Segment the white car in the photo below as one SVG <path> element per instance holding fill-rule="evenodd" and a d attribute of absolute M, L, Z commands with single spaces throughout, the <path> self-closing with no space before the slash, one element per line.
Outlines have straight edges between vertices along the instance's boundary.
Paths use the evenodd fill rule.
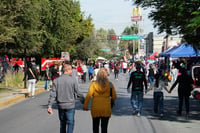
<path fill-rule="evenodd" d="M 196 99 L 200 99 L 200 65 L 198 66 L 193 66 L 191 72 L 192 77 L 194 82 L 194 88 L 192 92 L 191 92 L 193 97 Z"/>

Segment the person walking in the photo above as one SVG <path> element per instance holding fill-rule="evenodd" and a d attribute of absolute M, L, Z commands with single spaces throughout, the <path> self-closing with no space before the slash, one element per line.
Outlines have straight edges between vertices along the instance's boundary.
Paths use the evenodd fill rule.
<path fill-rule="evenodd" d="M 153 83 L 154 81 L 154 74 L 155 76 L 154 70 L 152 64 L 150 64 L 149 67 L 148 71 L 147 69 L 147 74 L 150 87 Z"/>
<path fill-rule="evenodd" d="M 57 78 L 53 80 L 53 86 L 50 92 L 50 94 L 48 102 L 48 110 L 47 110 L 49 114 L 53 114 L 52 105 L 54 101 L 56 101 L 58 106 L 58 111 L 60 123 L 60 133 L 73 133 L 74 125 L 75 106 L 75 98 L 78 96 L 83 104 L 84 98 L 83 94 L 79 91 L 78 86 L 76 79 L 72 76 L 72 69 L 71 65 L 67 64 L 65 64 L 63 69 L 64 73 L 64 74 Z"/>
<path fill-rule="evenodd" d="M 123 64 L 123 73 L 125 74 L 127 72 L 127 68 L 128 66 L 127 62 L 124 61 Z"/>
<path fill-rule="evenodd" d="M 44 87 L 46 91 L 49 91 L 49 87 L 50 79 L 51 76 L 49 75 L 51 74 L 49 68 L 47 64 L 45 71 L 45 76 L 44 77 L 45 83 L 45 87 Z"/>
<path fill-rule="evenodd" d="M 171 68 L 170 75 L 172 76 L 171 83 L 172 84 L 176 81 L 178 73 L 178 69 L 173 65 L 172 66 L 172 70 Z"/>
<path fill-rule="evenodd" d="M 15 72 L 19 73 L 18 72 L 20 67 L 17 62 L 13 67 Z"/>
<path fill-rule="evenodd" d="M 114 68 L 115 79 L 118 80 L 119 69 L 120 69 L 118 64 L 116 64 Z"/>
<path fill-rule="evenodd" d="M 81 64 L 79 62 L 77 65 L 77 71 L 79 79 L 79 83 L 81 83 L 82 78 L 83 74 L 83 69 L 82 71 Z"/>
<path fill-rule="evenodd" d="M 130 77 L 129 80 L 127 88 L 128 94 L 130 91 L 130 85 L 132 84 L 131 98 L 131 102 L 133 109 L 133 115 L 138 114 L 136 115 L 140 116 L 142 110 L 143 102 L 143 89 L 144 91 L 143 82 L 145 86 L 145 93 L 147 90 L 147 83 L 144 72 L 141 71 L 141 66 L 142 65 L 138 64 L 136 66 L 136 71 L 132 72 Z"/>
<path fill-rule="evenodd" d="M 92 65 L 93 64 L 91 64 L 88 69 L 89 80 L 92 80 L 93 76 L 94 69 Z"/>
<path fill-rule="evenodd" d="M 52 78 L 51 76 L 52 80 L 52 81 L 57 78 L 59 77 L 59 75 L 58 66 L 55 64 L 51 71 L 51 74 Z"/>
<path fill-rule="evenodd" d="M 81 67 L 83 71 L 82 80 L 83 83 L 87 82 L 86 81 L 87 68 L 87 67 L 84 62 L 82 62 L 82 66 Z"/>
<path fill-rule="evenodd" d="M 185 68 L 181 68 L 180 71 L 181 75 L 178 76 L 177 79 L 171 87 L 169 91 L 169 93 L 171 93 L 173 89 L 174 89 L 177 84 L 179 84 L 178 87 L 178 91 L 179 105 L 179 109 L 177 111 L 177 115 L 182 115 L 182 110 L 183 100 L 185 100 L 186 115 L 187 119 L 189 115 L 189 97 L 191 94 L 191 92 L 193 88 L 192 89 L 192 84 L 194 84 L 192 77 L 188 75 Z"/>
<path fill-rule="evenodd" d="M 153 90 L 154 91 L 153 95 L 154 103 L 154 113 L 157 113 L 155 114 L 159 113 L 160 117 L 163 117 L 164 113 L 164 103 L 163 105 L 164 98 L 163 93 L 163 89 L 167 91 L 168 92 L 167 88 L 165 84 L 165 80 L 164 77 L 165 79 L 164 75 L 161 79 L 159 73 L 156 73 L 155 76 L 155 82 L 151 85 L 149 90 Z"/>
<path fill-rule="evenodd" d="M 36 71 L 31 63 L 29 62 L 27 65 L 27 69 L 25 73 L 26 76 L 25 76 L 23 80 L 27 80 L 25 79 L 27 75 L 28 78 L 28 92 L 30 97 L 34 98 L 35 92 L 35 85 L 38 79 L 36 78 L 38 77 Z"/>
<path fill-rule="evenodd" d="M 109 119 L 111 116 L 111 101 L 110 94 L 112 97 L 113 102 L 116 98 L 116 92 L 114 86 L 108 79 L 108 73 L 105 68 L 101 68 L 98 72 L 96 81 L 92 82 L 89 88 L 83 107 L 84 110 L 88 110 L 88 105 L 91 98 L 92 97 L 91 113 L 93 125 L 93 133 L 99 133 L 99 126 L 101 120 L 101 133 L 107 133 L 108 123 L 109 123 Z M 112 91 L 112 96 L 111 94 Z"/>

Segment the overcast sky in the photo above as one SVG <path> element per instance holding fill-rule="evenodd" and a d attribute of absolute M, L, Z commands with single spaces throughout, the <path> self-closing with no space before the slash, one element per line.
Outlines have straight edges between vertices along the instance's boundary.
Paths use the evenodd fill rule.
<path fill-rule="evenodd" d="M 83 13 L 84 12 L 86 16 L 91 15 L 93 19 L 93 23 L 94 23 L 96 29 L 102 28 L 107 29 L 114 29 L 117 35 L 119 35 L 122 33 L 126 26 L 129 26 L 136 22 L 132 22 L 131 19 L 132 9 L 135 7 L 130 0 L 79 0 L 81 5 L 81 9 Z M 142 14 L 143 20 L 139 22 L 139 26 L 144 30 L 144 33 L 142 34 L 147 34 L 150 32 L 154 32 L 154 36 L 156 34 L 157 30 L 153 28 L 152 21 L 149 20 L 148 17 L 147 17 L 150 10 L 142 10 Z"/>

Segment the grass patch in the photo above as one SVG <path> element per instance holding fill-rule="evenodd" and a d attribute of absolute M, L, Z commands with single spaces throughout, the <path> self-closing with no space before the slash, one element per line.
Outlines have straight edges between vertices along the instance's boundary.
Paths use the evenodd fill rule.
<path fill-rule="evenodd" d="M 4 81 L 2 82 L 0 87 L 3 88 L 23 88 L 23 76 L 24 78 L 23 72 L 19 72 L 17 73 L 9 71 L 8 71 L 5 76 L 4 79 Z"/>
<path fill-rule="evenodd" d="M 21 71 L 20 71 L 17 73 L 9 71 L 8 71 L 5 76 L 3 81 L 0 84 L 0 93 L 8 93 L 16 90 L 17 89 L 24 89 L 24 83 L 23 79 L 24 77 L 24 73 Z M 39 80 L 36 84 L 36 88 L 43 88 L 44 86 L 44 82 L 43 80 Z M 28 86 L 28 80 L 26 80 L 26 90 Z"/>
<path fill-rule="evenodd" d="M 8 92 L 9 90 L 6 88 L 0 88 L 0 93 Z"/>

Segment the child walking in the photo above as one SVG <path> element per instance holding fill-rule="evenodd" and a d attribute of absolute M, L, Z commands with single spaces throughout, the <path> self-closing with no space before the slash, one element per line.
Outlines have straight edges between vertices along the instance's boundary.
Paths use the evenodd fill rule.
<path fill-rule="evenodd" d="M 161 118 L 162 116 L 163 118 L 164 113 L 163 109 L 164 107 L 163 102 L 164 98 L 163 93 L 163 89 L 165 89 L 168 93 L 168 91 L 165 84 L 164 80 L 160 80 L 160 76 L 157 72 L 154 77 L 155 77 L 155 81 L 150 87 L 150 89 L 153 89 L 154 93 L 153 92 L 154 106 L 154 113 L 159 114 Z"/>

